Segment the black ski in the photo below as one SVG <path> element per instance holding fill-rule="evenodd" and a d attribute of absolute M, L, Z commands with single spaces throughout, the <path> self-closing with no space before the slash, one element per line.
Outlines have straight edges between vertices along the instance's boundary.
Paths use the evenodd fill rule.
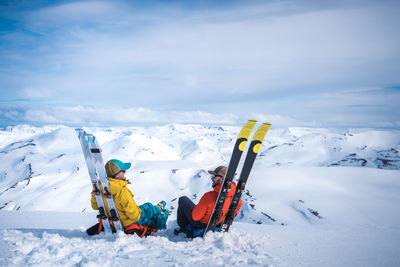
<path fill-rule="evenodd" d="M 216 202 L 214 208 L 213 212 L 210 218 L 204 233 L 204 237 L 209 230 L 214 231 L 218 224 L 221 219 L 224 204 L 229 191 L 231 188 L 231 183 L 233 179 L 240 160 L 242 154 L 246 145 L 248 139 L 254 127 L 257 122 L 256 120 L 249 120 L 242 129 L 237 138 L 232 154 L 227 170 L 223 183 Z"/>
<path fill-rule="evenodd" d="M 240 176 L 237 185 L 236 192 L 232 198 L 230 206 L 228 212 L 225 217 L 224 221 L 221 226 L 221 230 L 227 232 L 234 219 L 234 214 L 240 199 L 243 192 L 251 170 L 264 138 L 266 134 L 271 126 L 271 123 L 263 123 L 256 132 L 250 144 Z"/>

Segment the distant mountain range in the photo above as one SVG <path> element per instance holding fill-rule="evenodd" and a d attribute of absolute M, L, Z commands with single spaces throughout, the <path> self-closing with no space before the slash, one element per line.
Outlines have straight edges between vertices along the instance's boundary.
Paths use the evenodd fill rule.
<path fill-rule="evenodd" d="M 229 126 L 216 126 L 169 124 L 164 126 L 142 127 L 84 128 L 88 132 L 94 134 L 100 142 L 105 160 L 115 158 L 132 162 L 132 167 L 126 175 L 132 179 L 131 187 L 137 202 L 157 202 L 162 199 L 166 200 L 171 211 L 175 212 L 178 196 L 188 194 L 196 203 L 204 192 L 211 190 L 211 183 L 207 170 L 228 162 L 239 127 Z M 91 211 L 89 199 L 91 188 L 86 167 L 77 136 L 73 128 L 60 125 L 37 127 L 20 125 L 0 131 L 0 209 L 7 210 Z M 297 127 L 276 129 L 272 127 L 266 137 L 253 169 L 269 171 L 270 168 L 317 167 L 344 166 L 400 170 L 400 131 L 382 131 L 370 129 L 351 129 L 347 130 L 303 128 Z M 266 211 L 257 208 L 261 206 L 249 187 L 243 197 L 246 204 L 242 210 L 252 216 L 240 216 L 243 220 L 262 223 L 284 223 Z M 304 200 L 298 199 L 294 201 L 296 206 L 304 206 L 304 211 L 317 218 L 321 215 L 311 207 L 305 207 Z M 261 180 L 251 173 L 249 184 L 254 180 Z"/>

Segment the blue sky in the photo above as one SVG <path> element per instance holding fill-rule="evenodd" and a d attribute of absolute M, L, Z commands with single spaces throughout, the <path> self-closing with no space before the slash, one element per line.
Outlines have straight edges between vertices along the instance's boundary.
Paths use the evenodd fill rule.
<path fill-rule="evenodd" d="M 400 50 L 399 17 L 400 5 L 398 1 L 191 1 L 126 1 L 0 1 L 0 125 L 21 123 L 40 124 L 52 123 L 85 124 L 95 122 L 105 125 L 112 124 L 182 122 L 239 123 L 251 118 L 269 121 L 276 125 L 288 126 L 389 127 L 400 128 Z"/>

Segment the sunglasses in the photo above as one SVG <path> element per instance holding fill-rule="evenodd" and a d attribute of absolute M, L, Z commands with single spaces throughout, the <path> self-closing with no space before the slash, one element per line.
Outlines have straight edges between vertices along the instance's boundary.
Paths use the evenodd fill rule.
<path fill-rule="evenodd" d="M 216 175 L 210 178 L 215 179 L 221 177 L 221 178 L 224 177 L 220 175 Z"/>

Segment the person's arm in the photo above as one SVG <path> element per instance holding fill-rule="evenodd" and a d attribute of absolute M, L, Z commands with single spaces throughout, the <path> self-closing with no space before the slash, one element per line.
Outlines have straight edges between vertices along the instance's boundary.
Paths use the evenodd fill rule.
<path fill-rule="evenodd" d="M 141 215 L 141 211 L 139 207 L 137 205 L 131 193 L 127 190 L 123 190 L 120 195 L 119 197 L 122 210 L 125 214 L 125 215 L 136 223 L 140 219 Z"/>
<path fill-rule="evenodd" d="M 98 209 L 98 204 L 94 195 L 93 191 L 92 190 L 91 197 L 91 205 L 94 210 L 98 210 L 99 208 Z M 99 182 L 100 188 L 101 186 L 101 182 Z M 102 189 L 101 190 L 103 193 Z"/>
<path fill-rule="evenodd" d="M 93 193 L 91 195 L 91 206 L 94 210 L 98 210 L 98 207 L 96 199 Z"/>
<path fill-rule="evenodd" d="M 202 219 L 205 215 L 210 203 L 206 194 L 204 194 L 197 205 L 195 207 L 192 212 L 192 218 L 194 221 L 198 221 Z"/>

